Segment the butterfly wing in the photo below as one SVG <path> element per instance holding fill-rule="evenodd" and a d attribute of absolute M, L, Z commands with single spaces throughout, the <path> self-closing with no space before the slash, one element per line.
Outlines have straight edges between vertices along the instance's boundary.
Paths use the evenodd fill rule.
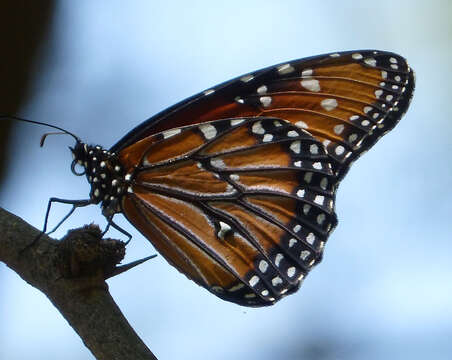
<path fill-rule="evenodd" d="M 325 241 L 336 224 L 334 209 L 335 189 L 354 159 L 367 150 L 383 135 L 394 127 L 408 107 L 414 88 L 414 74 L 402 57 L 388 52 L 366 50 L 323 55 L 284 63 L 245 75 L 202 92 L 158 114 L 130 132 L 110 149 L 118 154 L 125 170 L 131 174 L 133 181 L 130 191 L 122 200 L 122 212 L 154 245 L 170 263 L 196 282 L 225 300 L 248 306 L 270 305 L 286 294 L 296 291 L 311 267 L 320 261 Z"/>
<path fill-rule="evenodd" d="M 266 116 L 280 118 L 308 131 L 322 143 L 331 162 L 335 175 L 340 179 L 345 175 L 351 163 L 364 151 L 368 150 L 379 138 L 394 127 L 408 107 L 414 88 L 414 74 L 403 57 L 393 53 L 373 50 L 362 50 L 322 55 L 293 61 L 274 66 L 247 74 L 207 90 L 181 102 L 156 115 L 133 130 L 112 147 L 112 151 L 119 152 L 128 146 L 150 135 L 173 128 L 221 119 L 237 117 Z"/>
<path fill-rule="evenodd" d="M 123 211 L 128 220 L 143 233 L 169 262 L 191 279 L 223 299 L 247 306 L 259 306 L 270 305 L 285 295 L 297 290 L 302 280 L 313 266 L 321 260 L 324 243 L 336 224 L 334 209 L 334 192 L 336 181 L 330 159 L 321 143 L 306 131 L 281 119 L 265 117 L 251 117 L 220 120 L 168 130 L 145 138 L 130 146 L 119 156 L 124 169 L 133 173 L 133 182 L 129 193 L 122 200 Z"/>

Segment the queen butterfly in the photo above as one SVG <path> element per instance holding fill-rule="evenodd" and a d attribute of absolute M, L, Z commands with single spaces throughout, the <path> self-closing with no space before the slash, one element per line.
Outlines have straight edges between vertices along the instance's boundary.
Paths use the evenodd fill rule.
<path fill-rule="evenodd" d="M 109 150 L 85 144 L 76 136 L 58 127 L 54 127 L 74 137 L 72 172 L 77 175 L 85 174 L 91 186 L 89 199 L 76 201 L 51 198 L 47 209 L 45 225 L 53 202 L 72 203 L 72 209 L 57 227 L 78 207 L 99 203 L 110 225 L 129 235 L 111 221 L 115 214 L 122 213 L 154 246 L 171 264 L 188 277 L 222 299 L 246 306 L 260 306 L 271 305 L 286 295 L 295 292 L 311 268 L 321 260 L 325 242 L 337 223 L 334 207 L 336 189 L 353 161 L 372 146 L 380 137 L 393 128 L 407 109 L 414 90 L 414 74 L 403 58 L 390 52 L 366 50 L 322 55 L 284 63 L 247 74 L 204 91 L 177 104 L 151 118 L 131 131 Z M 75 171 L 77 163 L 85 170 L 82 174 Z"/>

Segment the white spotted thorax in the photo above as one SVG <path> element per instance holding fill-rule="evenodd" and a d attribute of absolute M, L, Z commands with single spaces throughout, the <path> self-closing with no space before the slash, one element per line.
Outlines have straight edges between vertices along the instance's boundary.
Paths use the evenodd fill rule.
<path fill-rule="evenodd" d="M 91 186 L 90 199 L 93 204 L 97 204 L 101 203 L 102 211 L 106 217 L 110 217 L 116 213 L 121 212 L 120 205 L 120 199 L 128 190 L 130 186 L 130 176 L 125 175 L 125 173 L 116 154 L 108 151 L 100 146 L 88 145 L 78 141 L 71 150 L 74 158 L 72 168 L 74 174 L 80 176 L 85 174 L 88 181 Z M 80 173 L 76 172 L 74 168 L 75 164 L 84 168 L 84 172 Z"/>

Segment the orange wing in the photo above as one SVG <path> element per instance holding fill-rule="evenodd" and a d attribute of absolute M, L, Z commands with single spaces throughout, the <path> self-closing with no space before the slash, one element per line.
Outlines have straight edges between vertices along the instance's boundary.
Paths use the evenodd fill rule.
<path fill-rule="evenodd" d="M 118 152 L 146 136 L 177 127 L 234 117 L 267 116 L 276 117 L 289 121 L 296 126 L 307 130 L 322 143 L 331 159 L 334 173 L 340 179 L 344 176 L 353 160 L 370 147 L 383 135 L 394 127 L 407 108 L 414 89 L 414 74 L 402 57 L 393 53 L 371 50 L 362 50 L 322 55 L 289 62 L 271 67 L 245 75 L 202 92 L 160 113 L 134 129 L 111 149 Z"/>
<path fill-rule="evenodd" d="M 259 117 L 226 119 L 173 129 L 143 139 L 120 153 L 120 162 L 131 172 L 132 188 L 122 203 L 123 211 L 129 221 L 143 233 L 169 262 L 188 277 L 223 299 L 247 306 L 259 306 L 270 305 L 285 295 L 297 290 L 301 281 L 313 266 L 321 260 L 324 243 L 336 224 L 334 209 L 334 192 L 336 181 L 331 164 L 322 144 L 308 133 L 286 121 L 274 118 Z"/>
<path fill-rule="evenodd" d="M 335 190 L 354 159 L 367 150 L 383 135 L 394 127 L 408 107 L 414 88 L 414 74 L 402 57 L 388 52 L 365 50 L 323 55 L 289 62 L 250 73 L 202 92 L 164 111 L 138 126 L 112 147 L 111 151 L 117 153 L 132 182 L 131 192 L 123 197 L 122 210 L 127 217 L 175 267 L 202 286 L 226 300 L 249 306 L 270 305 L 285 295 L 297 290 L 301 281 L 313 265 L 320 262 L 325 241 L 336 224 L 334 209 Z"/>

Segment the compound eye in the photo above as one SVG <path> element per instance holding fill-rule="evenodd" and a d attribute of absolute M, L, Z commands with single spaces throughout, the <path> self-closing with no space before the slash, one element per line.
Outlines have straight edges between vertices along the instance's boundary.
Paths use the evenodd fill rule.
<path fill-rule="evenodd" d="M 71 166 L 71 170 L 73 174 L 77 176 L 81 176 L 85 174 L 86 173 L 86 169 L 80 164 L 79 163 L 77 160 L 73 160 Z M 81 171 L 77 171 L 77 167 L 81 169 Z"/>

